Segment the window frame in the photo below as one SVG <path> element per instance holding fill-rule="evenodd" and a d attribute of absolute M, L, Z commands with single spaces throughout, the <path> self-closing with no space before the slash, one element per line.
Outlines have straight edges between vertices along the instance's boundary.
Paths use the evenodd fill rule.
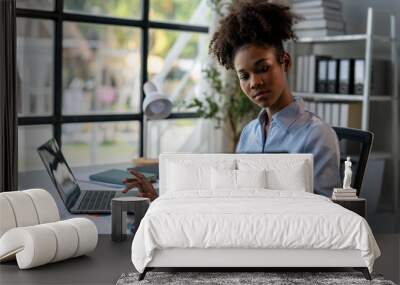
<path fill-rule="evenodd" d="M 29 18 L 47 20 L 52 20 L 54 24 L 54 50 L 53 54 L 54 58 L 53 74 L 54 78 L 53 91 L 53 108 L 52 115 L 48 116 L 18 116 L 18 126 L 51 125 L 53 130 L 53 136 L 62 147 L 62 126 L 66 123 L 110 122 L 123 121 L 139 121 L 140 126 L 139 153 L 141 157 L 144 155 L 144 117 L 142 108 L 138 113 L 111 114 L 75 115 L 62 115 L 62 98 L 63 94 L 62 77 L 63 25 L 64 21 L 97 24 L 115 25 L 118 26 L 139 28 L 141 32 L 141 62 L 140 79 L 141 87 L 148 80 L 147 73 L 147 62 L 149 51 L 149 35 L 150 29 L 162 29 L 170 31 L 177 31 L 203 33 L 208 33 L 208 27 L 204 26 L 191 25 L 153 21 L 149 20 L 149 16 L 150 0 L 141 0 L 142 15 L 141 19 L 134 19 L 118 18 L 109 16 L 82 14 L 71 12 L 64 12 L 64 0 L 55 0 L 55 6 L 53 11 L 16 8 L 16 18 Z M 192 112 L 183 112 L 179 113 L 175 112 L 165 119 L 178 119 L 199 118 L 199 114 Z M 140 89 L 140 105 L 141 107 L 144 99 L 143 88 Z"/>

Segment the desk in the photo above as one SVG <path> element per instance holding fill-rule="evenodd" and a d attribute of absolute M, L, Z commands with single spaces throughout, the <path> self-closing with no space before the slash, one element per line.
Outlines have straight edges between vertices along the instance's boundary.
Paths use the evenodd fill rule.
<path fill-rule="evenodd" d="M 22 190 L 33 188 L 42 188 L 47 190 L 52 195 L 56 202 L 62 220 L 78 217 L 85 217 L 91 219 L 96 225 L 99 234 L 111 234 L 111 215 L 84 215 L 82 214 L 78 215 L 69 213 L 61 199 L 61 198 L 56 188 L 52 182 L 46 170 L 42 170 L 38 171 L 21 172 L 19 175 L 19 189 Z M 78 180 L 89 180 L 89 175 L 114 168 L 119 169 L 125 169 L 133 165 L 129 163 L 123 164 L 111 164 L 94 166 L 76 167 L 71 169 L 80 186 L 84 190 L 88 189 L 97 190 L 106 190 L 121 191 L 122 188 L 118 189 L 104 186 L 97 184 L 81 182 Z M 130 190 L 137 193 L 137 189 Z"/>

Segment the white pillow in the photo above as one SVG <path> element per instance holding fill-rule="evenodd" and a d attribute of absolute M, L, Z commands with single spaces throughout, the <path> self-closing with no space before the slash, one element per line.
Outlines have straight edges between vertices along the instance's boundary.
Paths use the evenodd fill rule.
<path fill-rule="evenodd" d="M 311 170 L 307 161 L 305 160 L 298 160 L 281 158 L 273 160 L 253 159 L 237 159 L 238 170 L 256 171 L 260 169 L 266 169 L 266 174 L 267 188 L 273 190 L 305 191 L 309 191 L 311 189 L 310 172 Z"/>
<path fill-rule="evenodd" d="M 304 161 L 303 163 L 296 163 L 291 165 L 290 169 L 285 169 L 284 171 L 281 169 L 271 169 L 267 171 L 267 182 L 268 180 L 267 186 L 269 189 L 278 190 L 299 191 L 306 192 L 309 184 L 308 180 L 307 165 Z"/>
<path fill-rule="evenodd" d="M 236 170 L 226 169 L 220 169 L 212 168 L 211 173 L 211 178 L 212 184 L 211 188 L 214 190 L 220 189 L 231 190 L 235 190 L 236 188 Z"/>
<path fill-rule="evenodd" d="M 237 188 L 267 188 L 267 175 L 266 177 L 267 172 L 264 168 L 263 170 L 236 170 L 237 182 Z"/>
<path fill-rule="evenodd" d="M 266 180 L 266 171 L 264 170 L 256 171 L 258 170 L 231 170 L 217 169 L 213 168 L 211 172 L 212 174 L 212 186 L 211 186 L 213 190 L 238 190 L 242 188 L 266 188 L 267 185 Z"/>
<path fill-rule="evenodd" d="M 207 166 L 201 166 L 187 165 L 176 163 L 171 162 L 168 167 L 168 171 L 167 186 L 170 191 L 183 191 L 203 189 L 210 189 L 211 185 L 210 173 L 211 169 Z"/>
<path fill-rule="evenodd" d="M 190 191 L 195 190 L 201 192 L 211 191 L 211 168 L 220 169 L 235 169 L 235 159 L 211 159 L 207 156 L 202 159 L 172 159 L 166 162 L 166 168 L 167 173 L 166 178 L 166 191 Z"/>

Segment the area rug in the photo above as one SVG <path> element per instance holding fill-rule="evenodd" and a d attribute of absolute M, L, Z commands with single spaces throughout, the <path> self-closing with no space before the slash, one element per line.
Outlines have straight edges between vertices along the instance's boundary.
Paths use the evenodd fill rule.
<path fill-rule="evenodd" d="M 361 272 L 148 272 L 144 280 L 138 281 L 139 273 L 130 273 L 122 274 L 116 284 L 119 285 L 142 285 L 151 284 L 164 285 L 162 284 L 177 285 L 195 284 L 232 285 L 262 284 L 273 285 L 311 284 L 338 285 L 357 284 L 396 285 L 391 281 L 386 280 L 380 275 L 372 275 L 373 281 L 366 280 Z"/>

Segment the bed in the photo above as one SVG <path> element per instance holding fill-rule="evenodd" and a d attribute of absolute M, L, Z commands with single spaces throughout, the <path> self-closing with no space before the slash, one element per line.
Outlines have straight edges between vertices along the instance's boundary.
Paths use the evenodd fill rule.
<path fill-rule="evenodd" d="M 263 267 L 352 267 L 361 270 L 366 278 L 370 279 L 374 261 L 379 256 L 380 252 L 369 226 L 364 218 L 334 203 L 328 198 L 313 194 L 313 160 L 310 154 L 163 154 L 160 157 L 160 197 L 153 202 L 142 220 L 132 243 L 132 261 L 135 267 L 141 274 L 139 279 L 143 279 L 147 271 L 154 268 L 189 267 L 232 267 L 242 270 L 246 268 Z"/>

